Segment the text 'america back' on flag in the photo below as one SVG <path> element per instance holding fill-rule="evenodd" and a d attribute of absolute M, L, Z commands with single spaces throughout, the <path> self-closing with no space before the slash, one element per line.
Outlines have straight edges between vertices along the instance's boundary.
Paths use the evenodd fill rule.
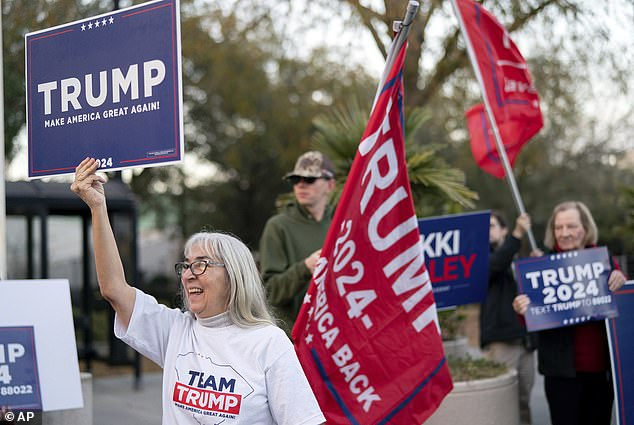
<path fill-rule="evenodd" d="M 423 252 L 406 169 L 404 148 L 402 71 L 406 46 L 403 42 L 375 105 L 353 163 L 303 305 L 293 329 L 293 339 L 298 356 L 328 423 L 339 424 L 421 424 L 432 414 L 453 386 L 443 351 L 430 279 L 424 264 Z"/>
<path fill-rule="evenodd" d="M 527 63 L 504 27 L 485 9 L 478 3 L 471 0 L 455 0 L 456 10 L 462 23 L 464 34 L 476 59 L 474 65 L 479 71 L 484 96 L 490 107 L 511 165 L 524 144 L 528 142 L 543 126 L 543 119 L 539 104 L 539 97 L 532 83 Z M 495 146 L 495 141 L 485 114 L 483 105 L 477 105 L 466 112 L 473 157 L 483 170 L 500 178 L 504 177 L 504 171 Z"/>

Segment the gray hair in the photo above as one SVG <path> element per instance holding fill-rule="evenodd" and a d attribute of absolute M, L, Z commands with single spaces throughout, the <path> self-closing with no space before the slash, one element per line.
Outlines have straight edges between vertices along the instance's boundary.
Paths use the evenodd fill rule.
<path fill-rule="evenodd" d="M 556 244 L 555 231 L 554 233 L 555 219 L 556 215 L 560 212 L 572 209 L 575 209 L 579 212 L 582 225 L 586 233 L 583 243 L 584 247 L 591 245 L 596 245 L 598 238 L 598 228 L 589 209 L 583 202 L 577 201 L 566 201 L 555 206 L 547 224 L 545 233 L 544 244 L 548 249 L 554 249 Z"/>
<path fill-rule="evenodd" d="M 189 256 L 194 247 L 202 249 L 209 258 L 225 263 L 225 274 L 229 287 L 229 293 L 228 310 L 231 321 L 235 324 L 241 326 L 252 326 L 264 324 L 275 325 L 275 320 L 266 301 L 264 287 L 252 255 L 246 245 L 235 237 L 227 234 L 215 232 L 200 232 L 191 236 L 185 244 L 184 251 L 185 257 Z M 186 297 L 182 292 L 184 304 L 186 304 Z M 181 291 L 184 291 L 183 285 L 180 285 Z M 184 305 L 188 311 L 188 305 Z"/>

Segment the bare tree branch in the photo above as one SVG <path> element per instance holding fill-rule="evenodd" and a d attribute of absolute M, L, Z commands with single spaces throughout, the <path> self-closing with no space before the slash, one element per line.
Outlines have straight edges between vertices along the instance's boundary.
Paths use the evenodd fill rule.
<path fill-rule="evenodd" d="M 356 0 L 342 0 L 349 4 L 352 8 L 356 10 L 363 24 L 368 30 L 373 38 L 379 50 L 385 59 L 387 56 L 387 50 L 382 41 L 379 35 L 379 31 L 375 28 L 374 21 L 379 20 L 384 23 L 385 16 L 371 9 L 360 4 L 360 2 Z"/>
<path fill-rule="evenodd" d="M 446 79 L 456 71 L 468 65 L 468 58 L 465 50 L 458 50 L 457 43 L 460 31 L 456 30 L 454 33 L 447 37 L 444 43 L 444 53 L 437 63 L 434 69 L 425 81 L 423 86 L 419 88 L 414 84 L 407 85 L 409 92 L 409 97 L 407 103 L 411 105 L 425 105 L 437 92 Z M 559 5 L 564 9 L 576 11 L 576 7 L 568 2 L 563 2 L 556 0 L 546 0 L 522 14 L 515 16 L 513 21 L 507 28 L 509 32 L 513 32 L 521 28 L 551 5 Z M 421 56 L 417 56 L 417 64 L 420 57 Z"/>

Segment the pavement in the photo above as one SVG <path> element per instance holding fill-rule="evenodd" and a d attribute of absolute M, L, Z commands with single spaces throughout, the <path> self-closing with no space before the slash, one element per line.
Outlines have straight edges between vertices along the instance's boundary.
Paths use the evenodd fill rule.
<path fill-rule="evenodd" d="M 162 416 L 161 399 L 162 373 L 153 372 L 151 373 L 143 373 L 139 390 L 134 388 L 134 379 L 132 375 L 126 375 L 110 377 L 93 378 L 93 425 L 133 424 L 138 425 L 160 425 Z M 543 388 L 543 377 L 537 373 L 531 399 L 531 410 L 533 418 L 533 425 L 551 425 L 546 401 Z"/>
<path fill-rule="evenodd" d="M 530 406 L 533 425 L 551 425 L 548 407 L 544 391 L 543 376 L 536 372 L 534 385 L 531 393 Z"/>
<path fill-rule="evenodd" d="M 125 375 L 93 378 L 93 425 L 113 425 L 123 424 L 146 425 L 160 425 L 162 416 L 161 396 L 162 384 L 162 374 L 158 372 L 142 373 L 140 388 L 136 390 L 133 374 Z"/>

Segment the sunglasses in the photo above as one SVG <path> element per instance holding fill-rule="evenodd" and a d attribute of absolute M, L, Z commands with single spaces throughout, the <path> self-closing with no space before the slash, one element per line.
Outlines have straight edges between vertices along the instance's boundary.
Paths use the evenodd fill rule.
<path fill-rule="evenodd" d="M 194 276 L 198 276 L 204 274 L 208 266 L 223 267 L 226 265 L 220 262 L 213 261 L 206 259 L 202 259 L 200 260 L 196 260 L 191 263 L 181 262 L 177 262 L 174 267 L 177 274 L 180 279 L 187 268 L 192 270 L 191 271 Z"/>
<path fill-rule="evenodd" d="M 319 179 L 324 177 L 314 177 L 292 176 L 288 176 L 287 181 L 293 186 L 298 184 L 301 182 L 303 182 L 309 185 L 313 184 Z"/>

